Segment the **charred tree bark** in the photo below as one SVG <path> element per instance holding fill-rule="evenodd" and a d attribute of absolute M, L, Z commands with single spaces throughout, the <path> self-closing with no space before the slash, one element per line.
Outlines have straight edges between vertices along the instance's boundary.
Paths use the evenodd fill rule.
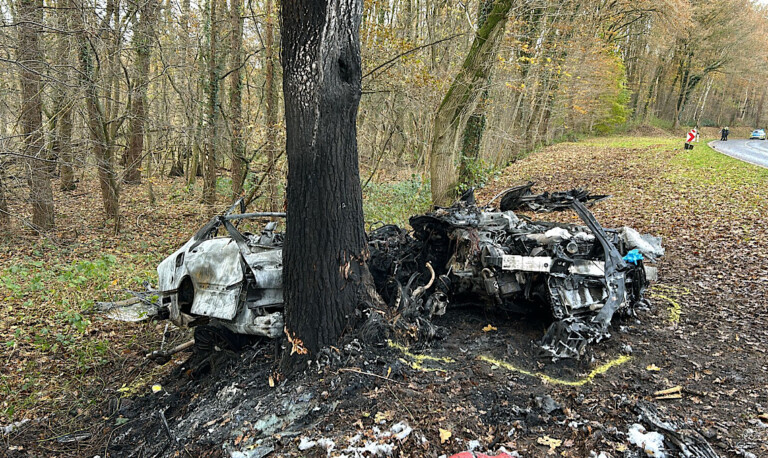
<path fill-rule="evenodd" d="M 266 103 L 266 150 L 268 157 L 268 164 L 269 176 L 267 180 L 269 207 L 271 211 L 277 211 L 279 207 L 277 200 L 277 190 L 278 176 L 276 172 L 275 164 L 277 156 L 277 123 L 278 103 L 277 92 L 275 82 L 274 47 L 274 23 L 273 0 L 266 0 L 265 56 L 265 81 Z"/>
<path fill-rule="evenodd" d="M 442 101 L 435 118 L 430 161 L 431 186 L 433 203 L 442 206 L 449 205 L 456 196 L 458 180 L 458 155 L 459 145 L 468 117 L 474 110 L 481 96 L 484 85 L 494 64 L 499 42 L 503 34 L 512 2 L 511 0 L 496 0 L 484 24 L 477 32 L 473 43 L 462 66 Z"/>
<path fill-rule="evenodd" d="M 32 206 L 32 225 L 41 230 L 48 230 L 54 228 L 54 204 L 51 183 L 51 163 L 45 148 L 42 120 L 42 93 L 41 76 L 44 70 L 44 64 L 40 41 L 42 35 L 43 13 L 43 0 L 21 0 L 18 5 L 19 36 L 18 41 L 18 59 L 20 66 L 20 73 L 22 98 L 21 111 L 21 123 L 26 155 L 30 190 L 29 198 Z"/>
<path fill-rule="evenodd" d="M 126 155 L 126 168 L 124 180 L 127 183 L 137 184 L 141 182 L 141 166 L 144 143 L 146 115 L 147 91 L 149 79 L 150 62 L 154 25 L 157 7 L 157 0 L 143 0 L 139 9 L 140 15 L 133 37 L 133 44 L 136 54 L 134 79 L 132 87 L 130 123 L 129 130 L 129 143 Z"/>
<path fill-rule="evenodd" d="M 231 138 L 232 167 L 231 172 L 233 201 L 242 195 L 247 165 L 245 154 L 245 141 L 243 134 L 242 99 L 243 78 L 242 74 L 243 58 L 242 53 L 243 31 L 243 19 L 241 15 L 242 0 L 231 0 L 230 17 L 232 30 L 231 47 L 231 62 L 232 72 L 230 76 L 230 99 Z"/>
<path fill-rule="evenodd" d="M 368 253 L 364 228 L 361 185 L 359 177 L 356 121 L 361 92 L 361 64 L 359 30 L 363 0 L 289 0 L 282 3 L 282 53 L 288 170 L 286 238 L 284 248 L 284 281 L 286 333 L 291 343 L 291 351 L 286 353 L 282 363 L 283 371 L 292 371 L 301 359 L 290 356 L 298 354 L 313 358 L 323 346 L 335 343 L 347 325 L 353 308 L 364 295 L 363 280 L 369 277 L 366 264 Z"/>

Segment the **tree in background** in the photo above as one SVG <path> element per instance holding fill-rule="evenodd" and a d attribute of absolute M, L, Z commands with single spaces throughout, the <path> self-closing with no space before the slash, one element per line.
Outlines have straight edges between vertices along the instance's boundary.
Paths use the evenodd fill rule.
<path fill-rule="evenodd" d="M 208 14 L 206 18 L 207 34 L 207 78 L 205 82 L 205 94 L 206 98 L 205 125 L 203 181 L 203 188 L 202 199 L 204 204 L 209 207 L 209 212 L 213 212 L 213 207 L 216 202 L 217 166 L 217 148 L 221 142 L 218 137 L 219 99 L 219 88 L 221 68 L 220 57 L 218 51 L 218 43 L 220 39 L 220 22 L 219 18 L 220 0 L 207 0 Z"/>
<path fill-rule="evenodd" d="M 18 4 L 17 22 L 19 26 L 18 49 L 18 62 L 20 67 L 21 93 L 21 115 L 22 133 L 25 145 L 24 153 L 27 163 L 29 186 L 29 199 L 32 206 L 32 224 L 39 230 L 51 230 L 54 226 L 54 205 L 51 184 L 51 160 L 48 156 L 44 141 L 42 110 L 43 109 L 41 76 L 44 70 L 44 59 L 40 43 L 42 35 L 43 13 L 43 0 L 21 0 Z"/>
<path fill-rule="evenodd" d="M 107 218 L 112 220 L 114 231 L 119 233 L 120 227 L 119 198 L 118 182 L 114 169 L 109 124 L 104 117 L 105 110 L 102 106 L 96 80 L 96 71 L 92 47 L 89 37 L 90 33 L 82 17 L 86 11 L 82 3 L 77 0 L 70 0 L 70 4 L 76 8 L 73 18 L 73 26 L 77 33 L 78 56 L 80 63 L 80 82 L 84 89 L 87 115 L 87 124 L 92 145 L 102 197 L 104 212 Z M 104 19 L 108 20 L 113 12 L 109 8 Z"/>
<path fill-rule="evenodd" d="M 124 182 L 137 184 L 141 182 L 141 166 L 144 146 L 147 96 L 147 88 L 149 81 L 150 62 L 156 15 L 156 11 L 158 7 L 157 0 L 142 0 L 137 9 L 139 18 L 135 23 L 132 45 L 135 51 L 134 74 L 131 90 L 131 100 L 130 119 L 128 137 L 129 142 L 126 155 Z"/>
<path fill-rule="evenodd" d="M 267 157 L 267 168 L 269 172 L 268 183 L 268 200 L 269 208 L 274 211 L 278 211 L 278 198 L 277 191 L 279 179 L 276 169 L 278 154 L 278 97 L 276 85 L 274 52 L 275 48 L 275 34 L 273 0 L 266 0 L 265 49 L 265 122 L 266 135 L 265 146 Z"/>
<path fill-rule="evenodd" d="M 430 171 L 432 198 L 435 205 L 449 205 L 457 195 L 458 175 L 458 160 L 461 136 L 465 129 L 468 117 L 473 113 L 484 90 L 483 86 L 489 77 L 496 55 L 500 40 L 504 33 L 509 12 L 512 4 L 512 0 L 496 0 L 484 23 L 478 30 L 472 45 L 459 71 L 439 107 L 435 117 L 430 154 Z"/>
<path fill-rule="evenodd" d="M 51 129 L 53 133 L 53 139 L 51 147 L 53 158 L 58 160 L 60 175 L 60 190 L 65 191 L 70 191 L 76 188 L 74 177 L 74 160 L 72 144 L 73 122 L 73 108 L 75 104 L 75 91 L 71 90 L 75 82 L 72 70 L 72 41 L 69 36 L 62 36 L 57 39 L 55 60 L 54 65 L 60 69 L 54 74 L 59 83 L 54 85 L 53 107 L 55 111 L 51 117 Z M 57 18 L 56 25 L 59 30 L 66 31 L 71 28 L 70 19 L 72 12 L 68 5 L 68 0 L 58 0 L 56 14 Z"/>

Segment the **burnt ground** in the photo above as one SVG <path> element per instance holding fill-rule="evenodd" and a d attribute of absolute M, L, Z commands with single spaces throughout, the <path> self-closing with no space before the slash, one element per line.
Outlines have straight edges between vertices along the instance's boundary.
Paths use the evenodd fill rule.
<path fill-rule="evenodd" d="M 282 456 L 353 456 L 367 445 L 366 457 L 377 451 L 405 457 L 452 455 L 472 447 L 491 454 L 503 449 L 525 456 L 624 456 L 646 456 L 626 439 L 629 426 L 638 422 L 637 403 L 647 401 L 657 406 L 664 419 L 683 422 L 706 438 L 720 456 L 768 456 L 768 404 L 768 359 L 768 243 L 765 237 L 768 205 L 762 196 L 768 183 L 768 173 L 717 155 L 703 147 L 684 153 L 676 141 L 646 138 L 629 144 L 611 139 L 549 147 L 513 165 L 477 199 L 482 203 L 504 187 L 533 179 L 538 190 L 568 189 L 578 186 L 615 196 L 592 210 L 605 227 L 629 226 L 664 237 L 667 256 L 659 262 L 660 280 L 649 292 L 652 308 L 638 311 L 637 318 L 614 323 L 613 338 L 595 345 L 584 361 L 552 361 L 538 359 L 533 341 L 544 335 L 546 316 L 508 316 L 476 309 L 454 309 L 435 323 L 448 329 L 448 337 L 421 349 L 392 345 L 360 347 L 352 335 L 294 379 L 282 382 L 274 372 L 275 344 L 262 341 L 240 355 L 220 355 L 209 365 L 182 356 L 169 375 L 156 381 L 162 388 L 156 394 L 144 386 L 141 396 L 114 397 L 102 403 L 85 430 L 90 436 L 80 441 L 75 434 L 45 445 L 22 428 L 4 440 L 24 450 L 8 450 L 9 456 Z M 680 399 L 657 400 L 653 392 L 680 386 Z M 319 444 L 301 451 L 309 439 Z M 401 440 L 391 436 L 413 429 Z"/>

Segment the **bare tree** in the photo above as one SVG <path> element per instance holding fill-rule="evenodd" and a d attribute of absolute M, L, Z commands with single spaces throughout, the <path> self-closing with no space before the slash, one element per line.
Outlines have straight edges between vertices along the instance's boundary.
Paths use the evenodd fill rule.
<path fill-rule="evenodd" d="M 267 185 L 270 210 L 278 211 L 277 192 L 277 185 L 279 178 L 276 172 L 277 150 L 277 129 L 278 97 L 275 80 L 274 50 L 275 46 L 274 41 L 275 32 L 274 21 L 273 0 L 266 0 L 265 54 L 265 98 L 266 150 L 268 158 L 268 169 L 270 174 Z"/>
<path fill-rule="evenodd" d="M 54 228 L 54 205 L 51 184 L 51 161 L 45 148 L 42 120 L 42 91 L 41 78 L 45 64 L 40 44 L 43 20 L 43 0 L 20 0 L 18 4 L 18 15 L 17 22 L 19 26 L 18 49 L 18 60 L 22 90 L 21 121 L 24 138 L 30 189 L 29 199 L 32 205 L 32 223 L 37 229 L 48 230 Z"/>
<path fill-rule="evenodd" d="M 54 103 L 55 112 L 52 118 L 52 126 L 54 135 L 52 145 L 53 157 L 58 158 L 60 175 L 60 190 L 69 191 L 76 189 L 74 175 L 72 143 L 73 123 L 72 112 L 75 101 L 74 92 L 70 86 L 73 82 L 72 73 L 71 40 L 68 34 L 64 34 L 56 41 L 56 64 L 60 69 L 56 74 L 58 81 L 55 88 Z M 72 13 L 67 5 L 69 0 L 58 0 L 57 23 L 58 30 L 67 31 L 71 28 L 70 18 Z"/>
<path fill-rule="evenodd" d="M 219 100 L 220 66 L 220 58 L 218 54 L 218 46 L 220 25 L 219 18 L 219 0 L 208 0 L 208 11 L 207 24 L 208 28 L 207 79 L 205 84 L 206 102 L 204 152 L 203 189 L 203 203 L 211 208 L 215 205 L 217 176 L 216 167 L 216 152 L 220 142 L 218 138 Z"/>
<path fill-rule="evenodd" d="M 505 29 L 508 16 L 513 0 L 496 0 L 482 27 L 477 32 L 474 41 L 459 71 L 444 98 L 436 114 L 430 156 L 430 172 L 433 203 L 437 205 L 448 205 L 455 198 L 458 181 L 458 153 L 460 140 L 468 119 L 474 110 L 483 92 L 483 86 L 489 77 L 492 66 L 495 61 L 499 42 Z"/>
<path fill-rule="evenodd" d="M 247 161 L 245 156 L 246 150 L 243 129 L 242 97 L 243 85 L 243 33 L 242 0 L 231 0 L 230 10 L 231 30 L 231 72 L 229 76 L 230 80 L 230 114 L 231 136 L 232 185 L 233 201 L 243 193 L 243 187 L 246 176 Z"/>
<path fill-rule="evenodd" d="M 144 127 L 146 120 L 147 87 L 149 80 L 150 62 L 154 31 L 154 25 L 156 18 L 157 0 L 141 0 L 138 8 L 139 18 L 134 29 L 132 43 L 136 56 L 134 64 L 134 75 L 131 87 L 131 103 L 129 133 L 129 141 L 126 158 L 124 182 L 137 184 L 141 182 L 141 172 L 140 168 L 142 160 L 145 134 Z"/>
<path fill-rule="evenodd" d="M 83 19 L 86 10 L 83 6 L 81 0 L 70 0 L 70 5 L 74 5 L 73 25 L 77 31 L 78 57 L 81 65 L 80 74 L 81 85 L 84 87 L 87 117 L 87 123 L 97 169 L 104 210 L 106 217 L 112 220 L 115 233 L 120 231 L 119 194 L 119 190 L 113 164 L 112 150 L 108 136 L 109 130 L 104 117 L 104 111 L 101 105 L 99 93 L 97 88 L 93 54 L 88 30 Z"/>

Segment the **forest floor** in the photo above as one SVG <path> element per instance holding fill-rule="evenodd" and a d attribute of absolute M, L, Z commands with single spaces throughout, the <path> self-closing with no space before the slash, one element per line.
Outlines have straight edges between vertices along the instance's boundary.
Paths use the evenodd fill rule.
<path fill-rule="evenodd" d="M 580 362 L 537 360 L 532 342 L 542 336 L 547 323 L 540 318 L 492 314 L 472 309 L 455 310 L 435 322 L 449 329 L 449 337 L 421 350 L 391 344 L 378 348 L 363 348 L 350 339 L 326 360 L 289 382 L 274 382 L 274 344 L 264 341 L 238 356 L 218 358 L 209 374 L 199 373 L 185 355 L 162 367 L 142 358 L 163 340 L 164 325 L 115 323 L 87 313 L 94 299 L 108 299 L 123 288 L 139 290 L 141 281 L 152 280 L 154 266 L 183 242 L 206 220 L 181 182 L 155 184 L 159 205 L 149 206 L 145 192 L 124 192 L 125 230 L 115 238 L 101 217 L 96 187 L 84 183 L 76 198 L 57 194 L 61 232 L 46 240 L 20 234 L 0 241 L 0 342 L 3 346 L 0 391 L 4 425 L 23 424 L 0 431 L 3 452 L 9 456 L 267 456 L 329 456 L 381 453 L 412 457 L 450 455 L 470 448 L 492 454 L 502 449 L 525 456 L 642 456 L 626 437 L 631 425 L 638 422 L 636 405 L 643 400 L 656 404 L 664 419 L 686 422 L 705 437 L 722 456 L 768 456 L 768 203 L 763 194 L 768 187 L 768 171 L 719 154 L 702 145 L 684 152 L 681 140 L 661 137 L 607 137 L 547 147 L 508 167 L 477 196 L 482 203 L 507 186 L 533 180 L 538 191 L 582 187 L 614 197 L 592 208 L 604 227 L 628 226 L 662 237 L 668 254 L 658 263 L 660 280 L 649 291 L 652 309 L 639 311 L 637 319 L 616 323 L 612 338 L 592 347 L 590 358 Z M 653 392 L 681 385 L 680 399 L 657 400 Z M 186 334 L 176 329 L 168 333 L 165 346 L 185 340 Z"/>

